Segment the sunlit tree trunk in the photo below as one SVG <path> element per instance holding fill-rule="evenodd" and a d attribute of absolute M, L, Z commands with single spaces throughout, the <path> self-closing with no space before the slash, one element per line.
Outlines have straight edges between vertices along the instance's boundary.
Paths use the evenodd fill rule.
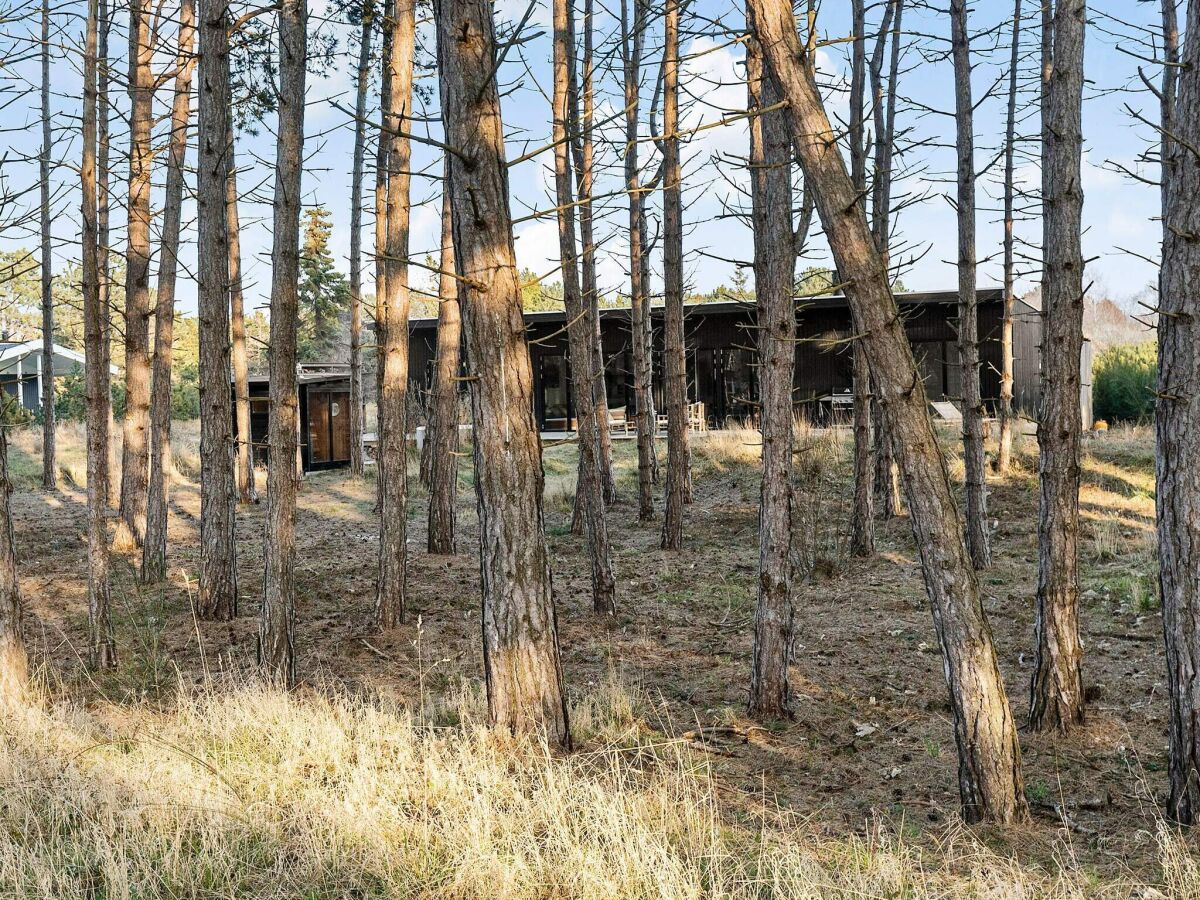
<path fill-rule="evenodd" d="M 356 477 L 364 474 L 363 436 L 364 430 L 364 405 L 362 375 L 362 242 L 363 188 L 365 170 L 367 97 L 370 83 L 371 40 L 374 26 L 374 3 L 368 2 L 362 6 L 358 65 L 357 69 L 352 180 L 349 269 L 350 291 L 350 411 L 351 471 Z"/>
<path fill-rule="evenodd" d="M 109 65 L 109 36 L 111 25 L 107 0 L 100 0 L 97 59 L 97 103 L 98 107 L 96 175 L 97 223 L 99 245 L 98 276 L 102 314 L 101 347 L 106 373 L 111 365 L 112 308 L 111 303 L 111 274 L 109 255 L 111 238 L 110 219 L 110 121 L 111 105 L 109 99 L 110 70 Z M 119 471 L 115 443 L 116 430 L 111 399 L 107 405 L 106 450 L 102 464 L 102 474 L 107 505 L 117 507 L 119 484 L 114 474 Z"/>
<path fill-rule="evenodd" d="M 668 452 L 664 518 L 660 545 L 665 549 L 682 549 L 684 505 L 688 494 L 689 462 L 686 373 L 683 312 L 683 231 L 681 185 L 682 172 L 679 147 L 679 1 L 666 0 L 664 59 L 663 139 L 663 222 L 664 368 Z"/>
<path fill-rule="evenodd" d="M 459 378 L 462 331 L 457 283 L 453 275 L 455 268 L 452 219 L 449 188 L 444 186 L 442 215 L 437 342 L 432 395 L 431 418 L 428 532 L 428 552 L 436 554 L 453 554 L 455 549 L 455 533 L 459 436 Z M 447 160 L 443 171 L 448 177 L 449 165 Z"/>
<path fill-rule="evenodd" d="M 1005 142 L 1004 147 L 1004 203 L 1003 274 L 1004 308 L 1001 335 L 1001 358 L 999 428 L 996 468 L 999 474 L 1007 474 L 1011 468 L 1014 419 L 1013 398 L 1014 378 L 1013 319 L 1015 303 L 1014 204 L 1015 190 L 1015 158 L 1018 70 L 1020 51 L 1022 0 L 1014 0 L 1011 53 L 1009 67 Z"/>
<path fill-rule="evenodd" d="M 108 490 L 109 425 L 111 399 L 108 364 L 104 348 L 107 315 L 101 301 L 101 263 L 97 173 L 98 117 L 98 63 L 97 35 L 100 12 L 97 0 L 88 0 L 84 60 L 81 167 L 82 279 L 84 319 L 86 405 L 89 652 L 90 664 L 99 670 L 116 666 L 116 652 L 110 612 L 109 548 L 106 521 Z"/>
<path fill-rule="evenodd" d="M 386 323 L 380 335 L 378 358 L 382 373 L 378 403 L 378 466 L 380 474 L 379 509 L 380 531 L 375 623 L 380 630 L 394 627 L 403 620 L 405 610 L 407 523 L 406 418 L 409 337 L 408 333 L 409 295 L 408 272 L 411 147 L 409 139 L 399 133 L 412 127 L 407 124 L 411 115 L 415 28 L 414 0 L 390 0 L 384 26 L 390 31 L 389 53 L 384 59 L 384 77 L 389 83 L 389 105 L 384 108 L 384 131 L 380 138 L 390 142 L 386 200 L 385 262 L 387 269 L 385 290 L 377 295 L 377 308 L 386 310 L 381 319 Z"/>
<path fill-rule="evenodd" d="M 150 259 L 151 178 L 154 153 L 152 139 L 154 85 L 151 64 L 154 52 L 150 28 L 151 11 L 143 0 L 131 0 L 130 8 L 128 89 L 130 97 L 130 142 L 125 267 L 125 314 L 124 318 L 125 376 L 125 412 L 123 422 L 121 490 L 120 496 L 121 542 L 143 544 L 147 503 L 150 380 L 149 325 L 151 314 L 149 285 Z"/>
<path fill-rule="evenodd" d="M 24 694 L 28 680 L 28 658 L 23 635 L 23 609 L 17 570 L 11 506 L 12 484 L 9 473 L 7 428 L 0 428 L 0 703 L 20 700 Z"/>
<path fill-rule="evenodd" d="M 226 206 L 229 265 L 229 290 L 231 343 L 230 348 L 234 390 L 234 406 L 237 425 L 237 443 L 236 447 L 238 500 L 243 503 L 257 502 L 251 427 L 247 336 L 245 326 L 243 281 L 241 267 L 240 224 L 235 140 L 231 114 L 228 119 L 227 146 L 228 176 L 226 182 Z"/>
<path fill-rule="evenodd" d="M 40 204 L 42 349 L 41 362 L 41 401 L 43 421 L 42 483 L 45 490 L 53 490 L 57 487 L 55 394 L 54 379 L 54 323 L 50 190 L 51 146 L 52 142 L 50 99 L 50 0 L 43 0 L 41 12 L 41 88 L 42 148 L 39 161 L 40 187 Z"/>
<path fill-rule="evenodd" d="M 496 46 L 491 4 L 485 0 L 435 0 L 444 131 L 452 148 L 449 177 L 457 268 L 464 280 L 460 284 L 473 413 L 476 491 L 479 501 L 484 665 L 491 723 L 516 731 L 544 731 L 550 741 L 569 748 L 570 740 L 542 508 L 543 480 L 539 437 L 532 411 L 532 370 L 525 334 L 513 238 L 499 94 L 493 77 Z"/>
<path fill-rule="evenodd" d="M 887 269 L 867 225 L 859 195 L 847 171 L 812 73 L 803 66 L 795 20 L 789 0 L 748 0 L 755 37 L 763 49 L 768 70 L 788 104 L 787 117 L 791 138 L 816 204 L 836 265 L 847 285 L 847 297 L 863 332 L 861 340 L 877 388 L 886 426 L 893 439 L 944 662 L 960 762 L 959 785 L 965 820 L 1012 822 L 1028 816 L 1022 781 L 1020 748 L 974 570 L 963 539 L 962 521 L 927 407 L 927 398 L 887 275 Z"/>
<path fill-rule="evenodd" d="M 952 59 L 954 64 L 957 166 L 958 280 L 958 343 L 960 370 L 966 505 L 966 532 L 968 549 L 975 567 L 981 569 L 989 566 L 991 556 L 988 534 L 983 422 L 984 414 L 981 394 L 978 328 L 975 186 L 974 138 L 969 25 L 966 0 L 951 0 Z"/>
<path fill-rule="evenodd" d="M 225 0 L 201 0 L 198 7 L 200 48 L 198 71 L 199 100 L 197 186 L 198 272 L 200 431 L 201 558 L 197 612 L 202 619 L 230 620 L 236 616 L 238 602 L 235 535 L 236 503 L 230 393 L 229 267 L 227 205 L 229 62 L 228 11 Z"/>
<path fill-rule="evenodd" d="M 558 232 L 564 300 L 568 325 L 568 352 L 573 374 L 571 385 L 578 423 L 576 428 L 580 458 L 577 504 L 585 524 L 592 577 L 593 608 L 598 613 L 612 615 L 615 611 L 615 592 L 603 494 L 603 461 L 599 435 L 601 428 L 596 407 L 591 369 L 595 364 L 595 330 L 580 288 L 570 163 L 569 131 L 569 89 L 572 54 L 570 49 L 572 12 L 569 0 L 553 0 L 553 131 Z"/>
<path fill-rule="evenodd" d="M 1053 40 L 1043 88 L 1047 92 L 1043 130 L 1043 277 L 1042 394 L 1038 434 L 1041 496 L 1039 510 L 1039 564 L 1035 624 L 1035 651 L 1029 721 L 1031 729 L 1066 731 L 1083 720 L 1085 702 L 1079 624 L 1078 546 L 1081 426 L 1080 371 L 1083 307 L 1082 206 L 1081 167 L 1082 149 L 1081 112 L 1086 8 L 1083 0 L 1057 0 L 1053 16 Z"/>
<path fill-rule="evenodd" d="M 147 522 L 140 578 L 145 582 L 155 582 L 166 576 L 168 505 L 172 461 L 171 450 L 171 418 L 174 309 L 182 212 L 186 150 L 191 116 L 192 75 L 195 62 L 194 47 L 195 17 L 193 0 L 181 0 L 179 11 L 179 28 L 177 68 L 172 109 L 163 217 L 163 232 L 156 303 L 156 319 L 151 402 L 150 476 L 148 489 Z"/>
<path fill-rule="evenodd" d="M 750 121 L 750 173 L 754 246 L 754 265 L 762 443 L 762 473 L 760 493 L 759 575 L 753 658 L 748 709 L 752 716 L 778 718 L 789 714 L 790 696 L 788 670 L 794 634 L 794 612 L 792 602 L 792 463 L 794 426 L 792 400 L 795 359 L 796 315 L 794 293 L 795 250 L 792 227 L 791 144 L 782 109 L 754 116 Z M 764 76 L 762 54 L 755 40 L 746 44 L 746 64 L 749 111 L 774 106 L 780 99 L 776 85 Z"/>
<path fill-rule="evenodd" d="M 294 634 L 295 604 L 294 570 L 296 563 L 295 520 L 298 485 L 298 390 L 296 373 L 301 185 L 303 166 L 307 31 L 307 0 L 282 0 L 278 17 L 279 100 L 274 202 L 270 328 L 270 398 L 268 475 L 263 594 L 259 634 L 259 661 L 268 677 L 287 687 L 295 684 L 296 668 Z"/>
<path fill-rule="evenodd" d="M 621 37 L 625 108 L 624 174 L 629 208 L 629 251 L 631 312 L 630 337 L 632 352 L 638 462 L 638 520 L 647 521 L 654 518 L 653 487 L 655 464 L 655 418 L 652 389 L 649 335 L 650 306 L 644 274 L 644 199 L 641 191 L 638 155 L 640 65 L 645 33 L 645 0 L 632 0 L 634 7 L 632 28 L 629 19 L 628 0 L 621 0 Z"/>

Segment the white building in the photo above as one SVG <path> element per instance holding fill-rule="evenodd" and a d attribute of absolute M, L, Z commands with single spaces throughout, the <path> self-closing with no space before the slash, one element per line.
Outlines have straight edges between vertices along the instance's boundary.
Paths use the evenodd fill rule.
<path fill-rule="evenodd" d="M 33 412 L 40 412 L 43 380 L 41 338 L 28 341 L 0 341 L 0 388 L 17 399 L 22 407 Z M 76 371 L 82 371 L 84 364 L 84 354 L 55 344 L 53 362 L 55 378 Z"/>

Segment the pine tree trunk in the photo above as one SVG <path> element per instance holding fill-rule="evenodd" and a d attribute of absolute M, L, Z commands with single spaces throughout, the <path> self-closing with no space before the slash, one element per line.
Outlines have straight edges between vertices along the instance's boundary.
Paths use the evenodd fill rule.
<path fill-rule="evenodd" d="M 615 591 L 603 493 L 603 461 L 599 433 L 601 429 L 594 393 L 595 326 L 588 314 L 588 302 L 583 296 L 580 288 L 570 164 L 569 124 L 572 12 L 569 0 L 553 0 L 553 130 L 558 231 L 564 301 L 568 326 L 568 350 L 572 371 L 571 387 L 578 422 L 576 427 L 580 460 L 576 505 L 584 521 L 591 564 L 593 608 L 598 614 L 611 615 L 615 613 Z"/>
<path fill-rule="evenodd" d="M 111 347 L 112 325 L 110 250 L 111 235 L 110 222 L 110 112 L 109 90 L 110 74 L 108 49 L 111 24 L 107 0 L 100 0 L 97 61 L 98 122 L 96 172 L 97 224 L 99 246 L 98 275 L 102 321 L 100 345 L 106 373 L 110 371 L 112 356 Z M 119 470 L 115 443 L 116 431 L 111 396 L 107 408 L 106 448 L 101 470 L 105 491 L 106 505 L 116 508 L 118 504 L 119 483 L 114 474 Z"/>
<path fill-rule="evenodd" d="M 151 314 L 149 286 L 150 258 L 151 177 L 154 153 L 152 139 L 154 85 L 151 64 L 154 52 L 150 32 L 150 11 L 143 0 L 131 0 L 128 87 L 130 98 L 130 143 L 127 218 L 127 248 L 125 258 L 125 412 L 123 421 L 121 494 L 120 499 L 121 533 L 119 542 L 141 546 L 144 539 L 147 502 L 150 381 L 149 324 Z"/>
<path fill-rule="evenodd" d="M 986 479 L 978 333 L 976 229 L 973 114 L 969 28 L 966 0 L 951 0 L 950 7 L 956 107 L 958 262 L 958 330 L 965 481 L 967 546 L 976 569 L 987 568 L 991 558 L 988 533 Z"/>
<path fill-rule="evenodd" d="M 28 658 L 23 635 L 23 610 L 17 570 L 11 506 L 12 484 L 9 473 L 7 428 L 0 428 L 0 703 L 18 701 L 23 697 L 28 681 Z"/>
<path fill-rule="evenodd" d="M 389 142 L 386 206 L 385 259 L 387 274 L 384 293 L 377 294 L 377 308 L 385 309 L 378 358 L 382 373 L 378 403 L 378 444 L 380 540 L 379 561 L 374 624 L 381 629 L 392 629 L 404 619 L 406 582 L 407 506 L 406 405 L 407 401 L 409 286 L 408 282 L 409 206 L 411 155 L 410 141 L 398 132 L 410 130 L 406 119 L 411 115 L 415 28 L 414 0 L 390 0 L 384 26 L 390 31 L 389 55 L 384 58 L 384 78 L 389 84 L 389 106 L 384 108 L 384 130 L 381 138 Z"/>
<path fill-rule="evenodd" d="M 661 545 L 663 549 L 677 550 L 682 548 L 684 506 L 688 492 L 688 441 L 686 367 L 683 314 L 683 235 L 678 105 L 679 45 L 679 0 L 666 0 L 664 59 L 663 139 L 662 143 L 664 167 L 663 199 L 664 363 L 668 449 L 666 493 Z"/>
<path fill-rule="evenodd" d="M 367 99 L 370 83 L 371 40 L 374 26 L 374 3 L 368 2 L 362 6 L 359 55 L 356 80 L 355 129 L 353 156 L 349 266 L 350 294 L 350 409 L 351 473 L 357 476 L 364 475 L 364 405 L 362 375 L 362 245 L 363 189 L 365 169 Z"/>
<path fill-rule="evenodd" d="M 1011 468 L 1014 419 L 1013 399 L 1014 385 L 1013 320 L 1015 301 L 1014 285 L 1015 279 L 1014 226 L 1016 116 L 1022 9 L 1022 0 L 1014 0 L 1012 42 L 1008 80 L 1006 135 L 1004 147 L 1004 205 L 1003 274 L 1004 306 L 1001 334 L 1001 359 L 999 429 L 996 469 L 999 474 L 1007 474 Z"/>
<path fill-rule="evenodd" d="M 1163 216 L 1163 247 L 1159 286 L 1158 351 L 1159 366 L 1156 405 L 1156 483 L 1159 570 L 1170 704 L 1167 816 L 1179 824 L 1194 825 L 1200 810 L 1200 728 L 1196 727 L 1200 698 L 1196 676 L 1200 662 L 1195 636 L 1200 630 L 1200 588 L 1196 578 L 1200 557 L 1194 535 L 1200 511 L 1200 486 L 1195 477 L 1195 453 L 1200 440 L 1200 356 L 1196 355 L 1200 281 L 1200 211 L 1194 201 L 1200 184 L 1194 149 L 1200 139 L 1200 3 L 1187 4 L 1185 36 L 1181 54 L 1177 13 L 1174 0 L 1162 0 L 1163 70 L 1161 93 L 1161 197 Z"/>
<path fill-rule="evenodd" d="M 887 271 L 862 213 L 861 200 L 846 169 L 812 74 L 802 66 L 795 20 L 788 0 L 750 0 L 756 39 L 764 50 L 768 69 L 788 104 L 787 118 L 793 143 L 814 197 L 834 259 L 847 286 L 847 298 L 862 328 L 862 343 L 877 387 L 887 430 L 893 438 L 944 662 L 960 759 L 959 784 L 965 820 L 1011 822 L 1027 817 L 1022 781 L 1019 742 L 981 600 L 978 583 L 963 540 L 962 522 L 928 411 L 925 391 L 887 276 Z"/>
<path fill-rule="evenodd" d="M 229 265 L 229 294 L 231 346 L 230 350 L 234 388 L 234 406 L 237 426 L 237 486 L 239 503 L 252 503 L 257 501 L 251 427 L 247 337 L 245 327 L 243 281 L 241 271 L 240 225 L 235 142 L 231 114 L 228 118 L 227 147 L 228 176 L 226 180 L 226 206 Z"/>
<path fill-rule="evenodd" d="M 377 406 L 376 423 L 376 513 L 379 507 L 379 500 L 385 489 L 386 467 L 378 465 L 379 445 L 379 415 L 378 402 L 381 396 L 383 372 L 381 348 L 385 339 L 388 308 L 383 300 L 388 294 L 388 278 L 390 267 L 387 258 L 388 179 L 390 168 L 389 160 L 393 142 L 388 135 L 385 128 L 381 127 L 377 139 L 375 183 L 374 190 L 375 224 L 374 228 L 375 282 L 374 332 L 375 344 L 375 393 Z M 393 28 L 388 27 L 386 20 L 388 9 L 384 7 L 381 34 L 381 61 L 392 59 Z M 387 67 L 384 62 L 381 67 L 380 102 L 381 112 L 391 109 L 392 79 L 386 77 Z"/>
<path fill-rule="evenodd" d="M 630 297 L 631 302 L 630 337 L 632 355 L 638 460 L 638 520 L 648 521 L 654 518 L 653 487 L 655 464 L 655 419 L 651 382 L 651 349 L 648 342 L 650 307 L 644 275 L 643 247 L 644 241 L 644 199 L 641 192 L 638 154 L 640 62 L 645 32 L 645 0 L 635 0 L 631 34 L 627 0 L 621 0 L 621 37 L 624 84 L 626 139 L 624 151 L 624 170 L 629 210 Z"/>
<path fill-rule="evenodd" d="M 174 305 L 178 264 L 188 130 L 190 125 L 192 77 L 195 60 L 193 45 L 195 28 L 193 0 L 181 0 L 179 11 L 179 28 L 177 68 L 172 109 L 163 217 L 162 251 L 159 265 L 151 407 L 150 475 L 148 490 L 147 519 L 141 571 L 141 581 L 149 583 L 160 581 L 166 572 L 169 488 L 171 473 L 171 420 Z"/>
<path fill-rule="evenodd" d="M 455 271 L 452 217 L 449 188 L 443 187 L 438 327 L 431 410 L 431 436 L 427 436 L 430 462 L 428 530 L 428 552 L 432 554 L 453 554 L 455 550 L 455 534 L 460 413 L 458 385 L 462 332 L 457 282 L 451 273 Z M 449 168 L 448 161 L 443 172 L 448 178 Z"/>
<path fill-rule="evenodd" d="M 508 183 L 498 89 L 493 78 L 496 45 L 491 4 L 485 0 L 435 0 L 444 125 L 447 143 L 458 151 L 450 157 L 450 185 L 457 267 L 465 280 L 460 285 L 473 411 L 476 488 L 479 501 L 484 663 L 491 723 L 516 731 L 544 731 L 550 741 L 569 748 L 570 740 L 542 508 L 543 479 L 538 432 L 532 410 L 532 371 L 524 327 L 508 197 Z"/>
<path fill-rule="evenodd" d="M 872 184 L 872 214 L 871 227 L 876 247 L 882 256 L 885 267 L 889 265 L 892 160 L 894 151 L 896 95 L 899 71 L 900 39 L 904 0 L 888 0 L 878 34 L 869 69 L 873 97 L 874 145 L 874 170 Z M 879 389 L 872 393 L 872 420 L 875 436 L 875 508 L 884 519 L 890 519 L 902 513 L 901 494 L 892 436 L 885 431 L 885 417 L 878 405 Z M 883 65 L 889 37 L 891 37 L 889 71 L 886 89 L 883 80 Z"/>
<path fill-rule="evenodd" d="M 50 189 L 51 147 L 52 138 L 50 116 L 50 13 L 49 0 L 43 0 L 41 12 L 41 64 L 42 74 L 41 97 L 42 134 L 43 144 L 39 161 L 40 181 L 41 295 L 42 328 L 41 391 L 43 451 L 42 456 L 42 482 L 45 490 L 55 490 L 57 485 L 54 350 L 54 316 L 52 284 Z"/>
<path fill-rule="evenodd" d="M 101 301 L 101 250 L 97 179 L 98 113 L 98 62 L 97 36 L 100 11 L 97 0 L 88 0 L 84 61 L 84 100 L 82 118 L 81 202 L 82 278 L 84 317 L 86 403 L 89 654 L 90 664 L 97 669 L 116 667 L 116 654 L 110 608 L 109 550 L 106 517 L 108 490 L 109 425 L 111 412 L 111 399 L 108 364 L 104 348 L 107 315 Z"/>
<path fill-rule="evenodd" d="M 198 242 L 205 251 L 198 254 L 198 282 L 200 427 L 201 559 L 197 612 L 200 618 L 226 621 L 235 618 L 238 604 L 235 533 L 236 503 L 230 393 L 229 257 L 227 219 L 229 52 L 227 5 L 221 0 L 201 0 L 198 8 L 200 48 L 198 72 L 199 111 L 198 124 L 197 203 Z"/>
<path fill-rule="evenodd" d="M 794 427 L 792 397 L 795 360 L 796 316 L 794 294 L 795 249 L 792 231 L 791 146 L 784 110 L 776 110 L 750 119 L 750 171 L 754 244 L 754 262 L 761 413 L 762 457 L 759 539 L 759 578 L 755 625 L 755 635 L 748 710 L 753 717 L 778 718 L 788 715 L 790 698 L 788 672 L 794 633 L 794 612 L 792 602 L 792 488 L 791 481 Z M 781 100 L 776 85 L 764 76 L 762 53 L 752 39 L 745 45 L 749 111 L 772 106 Z"/>
<path fill-rule="evenodd" d="M 295 521 L 298 486 L 299 421 L 297 376 L 296 372 L 301 188 L 304 144 L 304 121 L 307 39 L 307 0 L 282 0 L 278 19 L 279 99 L 274 202 L 270 328 L 270 394 L 268 478 L 263 590 L 258 647 L 259 661 L 267 677 L 289 688 L 296 682 L 294 630 L 295 608 L 294 572 L 296 560 Z"/>
<path fill-rule="evenodd" d="M 871 409 L 872 399 L 869 368 L 860 343 L 856 340 L 851 347 L 853 374 L 854 408 L 853 432 L 854 438 L 853 462 L 854 482 L 851 522 L 850 553 L 858 557 L 868 557 L 875 553 L 874 523 L 873 462 L 871 443 Z M 866 196 L 865 94 L 866 84 L 865 24 L 864 0 L 852 0 L 852 32 L 855 38 L 852 48 L 852 72 L 851 76 L 849 136 L 852 181 L 860 196 Z M 861 330 L 855 324 L 855 333 Z"/>
<path fill-rule="evenodd" d="M 1041 494 L 1039 512 L 1039 566 L 1035 624 L 1035 652 L 1029 723 L 1034 730 L 1067 731 L 1083 720 L 1085 704 L 1079 624 L 1078 544 L 1081 424 L 1080 400 L 1083 299 L 1083 260 L 1081 246 L 1082 187 L 1080 182 L 1082 145 L 1081 118 L 1085 8 L 1084 0 L 1058 0 L 1054 9 L 1053 37 L 1046 89 L 1042 168 L 1045 188 L 1043 222 L 1043 274 L 1042 405 L 1038 431 Z"/>

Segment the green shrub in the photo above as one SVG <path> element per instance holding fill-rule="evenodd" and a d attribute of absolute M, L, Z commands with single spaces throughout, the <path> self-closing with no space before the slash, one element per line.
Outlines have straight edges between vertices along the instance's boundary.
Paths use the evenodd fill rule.
<path fill-rule="evenodd" d="M 1153 414 L 1157 363 L 1155 342 L 1115 346 L 1106 349 L 1097 356 L 1093 367 L 1092 382 L 1094 413 L 1096 418 L 1112 422 L 1146 422 Z"/>

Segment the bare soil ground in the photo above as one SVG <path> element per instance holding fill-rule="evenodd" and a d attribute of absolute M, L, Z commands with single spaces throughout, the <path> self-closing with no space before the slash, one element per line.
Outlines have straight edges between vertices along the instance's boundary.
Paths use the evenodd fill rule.
<path fill-rule="evenodd" d="M 568 689 L 580 695 L 614 675 L 638 695 L 645 728 L 683 737 L 712 762 L 732 817 L 777 802 L 835 837 L 884 824 L 911 842 L 936 844 L 957 826 L 956 755 L 941 665 L 909 526 L 904 518 L 880 525 L 878 555 L 853 561 L 843 552 L 849 468 L 844 438 L 817 433 L 802 434 L 797 485 L 797 557 L 803 577 L 796 595 L 795 719 L 757 726 L 743 716 L 756 585 L 758 471 L 752 431 L 698 438 L 694 449 L 695 501 L 687 511 L 685 551 L 660 552 L 658 524 L 636 524 L 631 444 L 617 444 L 623 496 L 610 514 L 621 613 L 611 623 L 592 616 L 583 539 L 569 534 L 574 455 L 569 447 L 547 448 L 547 520 Z M 1157 881 L 1156 826 L 1165 782 L 1166 718 L 1160 620 L 1154 589 L 1153 450 L 1149 432 L 1131 431 L 1094 439 L 1086 450 L 1081 557 L 1084 582 L 1085 676 L 1091 699 L 1088 723 L 1067 738 L 1022 732 L 1027 791 L 1036 816 L 1032 827 L 980 832 L 990 846 L 1048 872 L 1067 859 L 1105 879 L 1121 875 Z M 410 597 L 406 624 L 389 634 L 372 633 L 366 626 L 373 598 L 377 530 L 372 510 L 374 485 L 340 472 L 310 475 L 300 499 L 297 632 L 301 671 L 307 679 L 429 707 L 481 674 L 475 499 L 466 458 L 459 491 L 459 555 L 438 558 L 425 553 L 425 495 L 414 483 L 411 507 Z M 53 689 L 120 704 L 169 699 L 174 685 L 254 664 L 264 507 L 242 508 L 239 518 L 240 616 L 231 624 L 196 622 L 190 606 L 198 564 L 198 489 L 184 480 L 173 493 L 169 585 L 138 587 L 131 556 L 115 562 L 120 670 L 94 679 L 81 666 L 86 637 L 84 494 L 72 486 L 51 495 L 23 485 L 14 497 L 15 530 L 34 657 L 45 661 Z M 1031 443 L 1016 475 L 989 483 L 995 564 L 980 577 L 1017 719 L 1027 711 L 1036 566 L 1037 483 Z M 34 468 L 33 448 L 17 446 L 14 467 Z"/>

